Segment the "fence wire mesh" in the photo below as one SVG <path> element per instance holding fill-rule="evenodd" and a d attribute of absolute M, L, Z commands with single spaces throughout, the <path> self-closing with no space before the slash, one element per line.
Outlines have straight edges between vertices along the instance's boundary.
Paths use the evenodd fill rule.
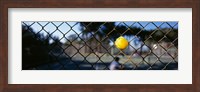
<path fill-rule="evenodd" d="M 25 70 L 109 70 L 109 67 L 114 60 L 115 62 L 115 57 L 119 57 L 120 70 L 178 70 L 178 22 L 35 22 L 23 21 L 22 24 L 22 69 Z M 128 46 L 123 50 L 116 48 L 115 44 L 115 40 L 121 36 L 128 40 Z"/>

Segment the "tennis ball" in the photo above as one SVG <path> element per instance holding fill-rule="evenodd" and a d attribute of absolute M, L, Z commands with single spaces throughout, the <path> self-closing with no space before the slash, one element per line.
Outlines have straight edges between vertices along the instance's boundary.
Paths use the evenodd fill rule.
<path fill-rule="evenodd" d="M 120 36 L 120 37 L 116 39 L 115 44 L 116 47 L 121 50 L 125 49 L 128 45 L 128 42 L 124 37 Z"/>

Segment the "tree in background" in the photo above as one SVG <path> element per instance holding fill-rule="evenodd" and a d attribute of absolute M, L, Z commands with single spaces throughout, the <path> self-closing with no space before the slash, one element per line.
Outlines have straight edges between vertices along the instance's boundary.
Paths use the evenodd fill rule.
<path fill-rule="evenodd" d="M 30 27 L 26 25 L 22 25 L 22 69 L 29 69 L 39 65 L 47 63 L 52 62 L 53 59 L 50 54 L 49 56 L 49 51 L 51 47 L 52 44 L 50 44 L 50 40 L 48 35 L 46 36 L 45 36 L 42 34 L 34 32 L 34 30 Z M 53 44 L 57 44 L 61 42 L 59 40 L 55 40 Z"/>
<path fill-rule="evenodd" d="M 105 41 L 109 42 L 106 44 L 109 44 L 111 39 L 112 43 L 113 41 L 114 43 L 115 39 L 122 35 L 124 36 L 131 37 L 136 36 L 139 40 L 140 41 L 145 43 L 145 45 L 151 46 L 153 44 L 161 42 L 173 42 L 173 43 L 177 48 L 178 44 L 178 39 L 177 41 L 178 34 L 178 30 L 173 28 L 164 28 L 149 30 L 143 29 L 139 27 L 133 26 L 130 27 L 126 25 L 115 25 L 115 22 L 80 22 L 81 26 L 81 30 L 83 35 L 82 34 L 83 39 L 88 40 L 90 43 L 91 46 L 91 43 L 96 43 L 93 45 L 97 45 L 98 41 L 96 40 L 102 41 L 102 43 L 107 42 Z M 140 47 L 140 48 L 142 52 L 142 46 L 144 46 L 144 44 Z M 91 34 L 95 35 L 94 36 L 93 38 Z M 107 39 L 104 39 L 105 38 Z M 102 40 L 103 39 L 105 40 Z"/>
<path fill-rule="evenodd" d="M 90 52 L 90 53 L 94 51 L 95 52 L 102 52 L 102 48 L 101 45 L 97 45 L 100 43 L 98 42 L 101 42 L 103 37 L 105 37 L 105 36 L 102 31 L 104 24 L 104 22 L 80 22 L 82 34 L 82 39 L 83 39 L 85 40 L 87 45 L 90 45 L 90 48 L 86 46 L 85 47 L 86 52 Z M 105 42 L 107 41 L 102 41 Z M 93 49 L 90 49 L 91 48 Z"/>

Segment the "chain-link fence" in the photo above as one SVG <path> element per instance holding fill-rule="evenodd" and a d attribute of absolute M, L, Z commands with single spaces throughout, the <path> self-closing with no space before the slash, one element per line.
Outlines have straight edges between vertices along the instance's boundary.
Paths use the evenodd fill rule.
<path fill-rule="evenodd" d="M 115 69 L 126 70 L 178 70 L 178 22 L 35 22 L 23 21 L 22 24 L 22 69 L 25 70 L 89 70 L 109 70 L 111 65 L 120 66 Z M 116 48 L 115 43 L 116 39 L 120 37 L 120 36 L 124 37 L 128 42 L 128 46 L 123 50 Z M 120 61 L 116 62 L 116 57 L 118 57 Z"/>

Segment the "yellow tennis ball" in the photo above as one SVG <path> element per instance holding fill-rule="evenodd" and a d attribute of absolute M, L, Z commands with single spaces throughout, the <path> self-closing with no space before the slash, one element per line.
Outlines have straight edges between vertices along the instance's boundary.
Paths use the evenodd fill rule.
<path fill-rule="evenodd" d="M 120 36 L 120 37 L 116 39 L 115 44 L 115 46 L 119 49 L 123 50 L 124 49 L 128 46 L 128 42 L 124 37 Z"/>

